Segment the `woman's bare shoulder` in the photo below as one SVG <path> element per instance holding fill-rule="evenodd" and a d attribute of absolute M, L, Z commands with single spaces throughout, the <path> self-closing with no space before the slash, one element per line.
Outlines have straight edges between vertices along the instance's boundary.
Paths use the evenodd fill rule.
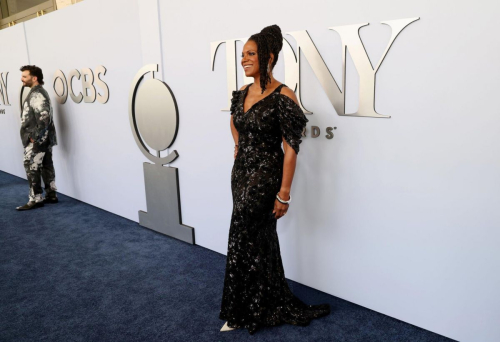
<path fill-rule="evenodd" d="M 294 101 L 294 102 L 298 104 L 298 100 L 294 91 L 287 86 L 283 86 L 280 93 L 281 94 L 288 97 Z"/>

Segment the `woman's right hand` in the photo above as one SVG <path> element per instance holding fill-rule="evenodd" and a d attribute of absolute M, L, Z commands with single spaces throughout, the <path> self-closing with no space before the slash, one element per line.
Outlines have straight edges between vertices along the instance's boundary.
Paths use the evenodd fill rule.
<path fill-rule="evenodd" d="M 234 153 L 234 158 L 235 160 L 238 152 L 238 146 L 235 146 Z"/>

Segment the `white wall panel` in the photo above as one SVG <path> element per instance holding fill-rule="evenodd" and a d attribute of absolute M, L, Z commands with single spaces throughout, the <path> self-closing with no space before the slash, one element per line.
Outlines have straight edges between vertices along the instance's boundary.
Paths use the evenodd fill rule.
<path fill-rule="evenodd" d="M 7 92 L 10 106 L 4 105 L 0 98 L 0 111 L 4 111 L 6 114 L 0 114 L 0 134 L 2 141 L 2 148 L 0 148 L 0 170 L 25 178 L 26 176 L 23 165 L 23 149 L 20 137 L 20 119 L 19 96 L 21 72 L 19 70 L 21 66 L 28 64 L 28 56 L 24 30 L 24 26 L 20 24 L 5 30 L 0 31 L 0 73 L 3 73 L 4 77 L 7 81 Z"/>
<path fill-rule="evenodd" d="M 342 84 L 342 61 L 340 36 L 327 27 L 370 22 L 359 32 L 373 65 L 377 64 L 390 38 L 390 27 L 380 21 L 417 17 L 421 19 L 407 27 L 394 42 L 377 75 L 376 110 L 391 119 L 338 117 L 307 62 L 302 68 L 303 102 L 314 114 L 309 116 L 308 128 L 314 124 L 321 128 L 321 138 L 304 138 L 292 189 L 293 203 L 286 217 L 279 221 L 278 229 L 287 277 L 334 295 L 427 329 L 463 341 L 497 341 L 500 336 L 495 320 L 500 316 L 500 301 L 496 293 L 500 280 L 495 270 L 500 260 L 497 248 L 500 239 L 498 210 L 500 162 L 498 158 L 500 142 L 500 121 L 494 98 L 499 89 L 500 72 L 497 61 L 500 45 L 494 35 L 499 5 L 491 0 L 474 3 L 463 1 L 414 1 L 410 2 L 376 1 L 325 2 L 320 0 L 275 2 L 192 1 L 176 2 L 160 0 L 165 78 L 176 94 L 181 114 L 179 137 L 173 147 L 183 156 L 174 165 L 180 168 L 183 215 L 195 227 L 199 244 L 225 254 L 231 210 L 230 175 L 233 159 L 233 143 L 229 127 L 229 113 L 220 111 L 227 103 L 226 88 L 225 45 L 220 46 L 213 73 L 210 67 L 210 42 L 248 36 L 271 24 L 278 24 L 284 32 L 307 29 L 338 83 Z M 349 55 L 347 61 L 347 112 L 356 111 L 358 75 Z M 324 138 L 326 126 L 338 127 L 332 140 Z M 284 81 L 281 55 L 276 77 Z"/>
<path fill-rule="evenodd" d="M 128 118 L 128 93 L 133 77 L 142 65 L 142 59 L 137 4 L 135 0 L 114 1 L 85 1 L 79 4 L 26 23 L 31 62 L 42 67 L 47 80 L 46 87 L 53 96 L 52 100 L 55 111 L 55 119 L 59 145 L 53 149 L 56 173 L 56 183 L 61 192 L 76 198 L 133 220 L 137 220 L 137 210 L 145 208 L 144 185 L 142 170 L 143 157 L 137 148 L 131 133 Z M 62 70 L 67 77 L 72 69 L 90 68 L 94 71 L 100 65 L 107 67 L 107 74 L 101 77 L 110 89 L 110 97 L 108 103 L 74 103 L 69 96 L 66 104 L 59 104 L 51 87 L 56 69 Z M 81 82 L 74 78 L 73 83 L 76 94 L 82 90 Z"/>

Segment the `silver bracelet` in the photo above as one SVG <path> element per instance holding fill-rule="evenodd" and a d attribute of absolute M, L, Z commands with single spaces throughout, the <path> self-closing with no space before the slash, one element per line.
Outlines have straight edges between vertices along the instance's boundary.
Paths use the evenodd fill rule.
<path fill-rule="evenodd" d="M 291 195 L 289 195 L 290 197 L 290 199 L 287 201 L 282 200 L 279 196 L 279 191 L 276 195 L 276 197 L 278 200 L 280 202 L 284 204 L 288 204 L 290 203 L 292 198 L 291 197 Z"/>

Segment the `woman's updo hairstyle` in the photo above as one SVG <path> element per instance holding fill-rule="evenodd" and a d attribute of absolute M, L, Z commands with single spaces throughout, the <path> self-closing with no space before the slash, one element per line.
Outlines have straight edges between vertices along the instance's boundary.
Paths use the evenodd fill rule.
<path fill-rule="evenodd" d="M 258 57 L 260 73 L 260 85 L 262 89 L 262 94 L 264 93 L 267 83 L 271 83 L 270 77 L 267 71 L 267 68 L 270 57 L 270 53 L 274 53 L 274 59 L 269 70 L 272 70 L 276 64 L 278 57 L 283 45 L 283 38 L 280 27 L 276 25 L 271 25 L 261 30 L 261 32 L 253 35 L 248 39 L 253 41 L 257 44 L 258 52 Z"/>

